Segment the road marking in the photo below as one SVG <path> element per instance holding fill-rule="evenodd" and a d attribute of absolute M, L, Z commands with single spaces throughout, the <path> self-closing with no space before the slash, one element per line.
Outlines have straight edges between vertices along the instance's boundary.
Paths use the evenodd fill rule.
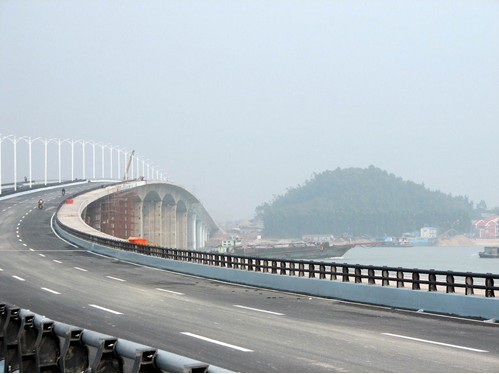
<path fill-rule="evenodd" d="M 47 257 L 43 254 L 39 254 L 39 256 L 43 257 Z"/>
<path fill-rule="evenodd" d="M 18 276 L 13 275 L 15 276 L 11 276 L 14 278 L 21 281 L 25 281 L 26 280 Z"/>
<path fill-rule="evenodd" d="M 55 230 L 53 223 L 55 215 L 55 213 L 54 213 L 51 218 L 50 223 L 51 228 L 53 232 L 59 239 L 76 248 L 80 248 L 78 246 L 66 240 L 59 235 Z"/>
<path fill-rule="evenodd" d="M 251 310 L 265 313 L 282 316 L 286 314 L 275 312 L 259 309 L 249 307 L 238 305 L 234 305 L 234 307 L 236 307 Z"/>
<path fill-rule="evenodd" d="M 118 278 L 110 276 L 106 276 L 107 278 L 122 282 L 125 282 L 125 280 Z"/>
<path fill-rule="evenodd" d="M 185 295 L 184 293 L 172 291 L 159 288 L 157 288 L 155 289 L 163 292 L 165 292 L 170 293 L 178 295 Z"/>
<path fill-rule="evenodd" d="M 35 250 L 31 248 L 28 249 L 33 252 L 35 251 Z"/>
<path fill-rule="evenodd" d="M 381 333 L 384 335 L 396 337 L 411 340 L 427 343 L 432 344 L 450 347 L 455 348 L 477 352 L 487 353 L 489 351 L 483 350 L 455 345 L 444 343 L 427 340 L 416 338 L 399 335 L 387 333 Z"/>
<path fill-rule="evenodd" d="M 58 260 L 54 260 L 52 261 L 60 264 L 62 264 L 62 262 Z"/>
<path fill-rule="evenodd" d="M 245 352 L 253 352 L 253 350 L 226 343 L 212 339 L 202 336 L 194 334 L 187 332 L 182 332 L 180 333 L 191 337 L 192 337 L 209 342 L 223 346 L 238 350 Z"/>
<path fill-rule="evenodd" d="M 110 313 L 116 314 L 118 315 L 122 315 L 123 313 L 106 308 L 97 305 L 91 304 L 88 305 L 94 308 L 109 312 Z"/>
<path fill-rule="evenodd" d="M 87 270 L 82 268 L 76 267 L 74 267 L 74 269 L 85 272 L 89 271 Z"/>
<path fill-rule="evenodd" d="M 20 236 L 19 234 L 16 235 L 18 239 Z"/>
<path fill-rule="evenodd" d="M 42 287 L 41 289 L 48 292 L 59 295 L 60 293 L 56 291 L 46 288 Z"/>
<path fill-rule="evenodd" d="M 23 246 L 27 247 L 27 244 L 25 243 L 23 243 Z"/>

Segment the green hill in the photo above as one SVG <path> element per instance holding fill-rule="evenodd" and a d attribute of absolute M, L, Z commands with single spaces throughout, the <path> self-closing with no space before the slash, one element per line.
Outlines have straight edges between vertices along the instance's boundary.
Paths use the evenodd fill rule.
<path fill-rule="evenodd" d="M 443 231 L 452 228 L 464 233 L 468 230 L 473 211 L 473 204 L 467 197 L 450 195 L 426 189 L 424 185 L 404 180 L 375 167 L 371 166 L 366 169 L 357 168 L 337 169 L 316 174 L 302 186 L 289 189 L 284 195 L 278 196 L 271 202 L 257 207 L 257 215 L 263 219 L 266 237 L 300 237 L 305 234 L 326 234 L 360 236 L 400 235 L 405 232 L 415 231 L 425 226 L 436 227 Z"/>

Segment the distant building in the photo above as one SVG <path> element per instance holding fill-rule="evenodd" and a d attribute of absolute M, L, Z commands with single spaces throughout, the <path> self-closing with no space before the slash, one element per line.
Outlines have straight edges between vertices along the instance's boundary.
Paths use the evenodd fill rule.
<path fill-rule="evenodd" d="M 424 227 L 420 229 L 420 237 L 423 238 L 436 238 L 438 235 L 438 229 L 433 227 Z"/>
<path fill-rule="evenodd" d="M 475 237 L 479 238 L 488 239 L 494 239 L 499 237 L 499 216 L 490 216 L 492 217 L 483 218 L 478 220 L 472 221 L 472 224 Z"/>
<path fill-rule="evenodd" d="M 308 242 L 320 243 L 333 241 L 334 240 L 334 236 L 330 234 L 326 234 L 312 235 L 308 234 L 310 235 L 303 235 L 302 238 L 303 241 Z"/>

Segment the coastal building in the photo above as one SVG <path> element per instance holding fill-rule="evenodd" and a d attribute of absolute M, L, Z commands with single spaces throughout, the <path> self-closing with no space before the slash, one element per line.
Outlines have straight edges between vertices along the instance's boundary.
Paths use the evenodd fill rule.
<path fill-rule="evenodd" d="M 475 237 L 483 239 L 494 239 L 499 237 L 499 216 L 492 216 L 472 221 L 473 231 Z"/>
<path fill-rule="evenodd" d="M 420 237 L 423 238 L 436 238 L 438 235 L 438 229 L 433 227 L 424 227 L 420 229 Z"/>

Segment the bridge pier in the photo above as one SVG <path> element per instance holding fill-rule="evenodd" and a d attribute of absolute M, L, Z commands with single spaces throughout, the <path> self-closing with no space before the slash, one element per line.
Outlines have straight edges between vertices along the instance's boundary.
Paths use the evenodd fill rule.
<path fill-rule="evenodd" d="M 217 226 L 196 198 L 180 187 L 165 183 L 156 183 L 127 189 L 123 191 L 114 191 L 89 203 L 84 210 L 82 217 L 86 224 L 95 229 L 122 239 L 127 239 L 131 236 L 142 237 L 148 240 L 150 244 L 169 248 L 188 249 L 194 250 L 204 248 L 210 232 L 218 230 Z"/>

